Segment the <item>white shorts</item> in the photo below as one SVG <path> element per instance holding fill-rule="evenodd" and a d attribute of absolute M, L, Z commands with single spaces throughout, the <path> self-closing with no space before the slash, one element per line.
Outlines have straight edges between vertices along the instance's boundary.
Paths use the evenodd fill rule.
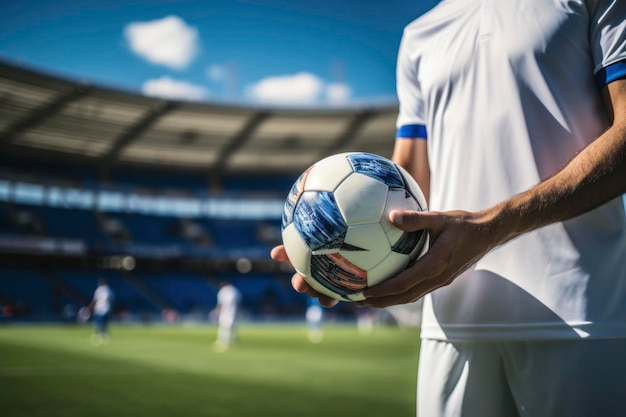
<path fill-rule="evenodd" d="M 626 339 L 583 339 L 579 340 L 535 341 L 452 341 L 422 340 L 418 374 L 417 417 L 463 416 L 474 417 L 517 417 L 521 416 L 542 417 L 601 417 L 626 416 Z"/>

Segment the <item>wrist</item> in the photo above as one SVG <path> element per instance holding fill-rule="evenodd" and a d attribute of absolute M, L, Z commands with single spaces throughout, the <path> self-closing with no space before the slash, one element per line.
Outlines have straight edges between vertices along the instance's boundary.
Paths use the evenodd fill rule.
<path fill-rule="evenodd" d="M 511 240 L 524 233 L 521 220 L 521 216 L 507 203 L 502 203 L 475 213 L 475 221 L 478 226 L 481 233 L 488 237 L 492 249 Z"/>

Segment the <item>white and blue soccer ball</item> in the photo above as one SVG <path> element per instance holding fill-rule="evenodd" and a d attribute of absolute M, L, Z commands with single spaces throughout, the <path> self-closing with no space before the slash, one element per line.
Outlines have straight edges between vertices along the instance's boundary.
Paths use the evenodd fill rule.
<path fill-rule="evenodd" d="M 317 162 L 300 175 L 292 187 L 286 199 L 282 219 L 282 239 L 288 256 L 293 266 L 312 288 L 335 299 L 346 301 L 356 301 L 364 299 L 363 290 L 398 274 L 428 250 L 428 237 L 425 231 L 405 232 L 392 225 L 388 219 L 389 212 L 394 209 L 423 211 L 427 209 L 426 199 L 417 183 L 407 171 L 387 158 L 368 153 L 351 152 L 332 155 Z"/>

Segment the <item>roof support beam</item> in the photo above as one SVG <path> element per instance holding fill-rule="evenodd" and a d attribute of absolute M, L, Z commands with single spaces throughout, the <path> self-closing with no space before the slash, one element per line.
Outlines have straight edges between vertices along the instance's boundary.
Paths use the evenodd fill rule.
<path fill-rule="evenodd" d="M 351 120 L 345 130 L 333 143 L 322 150 L 318 155 L 319 159 L 333 154 L 348 145 L 355 140 L 359 132 L 370 119 L 376 114 L 374 111 L 368 109 L 360 112 Z"/>
<path fill-rule="evenodd" d="M 66 105 L 89 93 L 90 87 L 83 85 L 78 85 L 69 91 L 65 92 L 61 92 L 48 101 L 31 111 L 26 116 L 10 125 L 5 131 L 0 134 L 0 143 L 8 145 L 14 142 L 19 135 L 26 130 L 37 126 L 49 119 L 60 113 Z"/>
<path fill-rule="evenodd" d="M 230 141 L 228 145 L 224 147 L 218 156 L 214 165 L 211 170 L 211 174 L 219 174 L 224 170 L 233 154 L 239 149 L 250 139 L 261 124 L 270 116 L 270 112 L 266 111 L 261 111 L 256 113 L 249 119 L 245 125 Z"/>
<path fill-rule="evenodd" d="M 175 102 L 165 101 L 158 101 L 135 123 L 132 125 L 117 138 L 113 142 L 112 146 L 107 153 L 103 155 L 102 160 L 103 164 L 109 164 L 115 161 L 123 151 L 123 149 L 137 139 L 140 135 L 146 131 L 163 116 L 178 106 Z"/>

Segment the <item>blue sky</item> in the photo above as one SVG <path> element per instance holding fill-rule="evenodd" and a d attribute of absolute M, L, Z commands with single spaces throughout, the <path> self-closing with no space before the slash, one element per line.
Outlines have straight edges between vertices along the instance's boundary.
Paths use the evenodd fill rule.
<path fill-rule="evenodd" d="M 194 1 L 40 0 L 25 1 L 9 0 L 0 9 L 0 59 L 69 78 L 150 95 L 199 101 L 312 106 L 336 105 L 395 100 L 395 60 L 402 29 L 409 22 L 435 4 L 437 0 L 308 0 L 216 0 Z"/>

